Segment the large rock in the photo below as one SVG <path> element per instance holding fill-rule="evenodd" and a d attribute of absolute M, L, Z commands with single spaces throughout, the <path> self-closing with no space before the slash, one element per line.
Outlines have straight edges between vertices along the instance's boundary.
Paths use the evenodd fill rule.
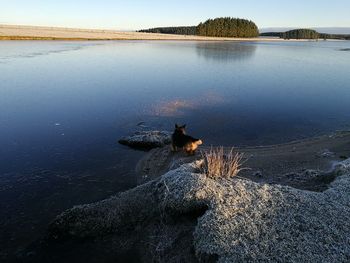
<path fill-rule="evenodd" d="M 224 179 L 213 180 L 200 173 L 198 169 L 199 162 L 185 165 L 169 172 L 158 179 L 98 203 L 74 207 L 57 217 L 50 227 L 49 232 L 52 238 L 67 237 L 94 237 L 120 233 L 125 230 L 145 223 L 165 213 L 173 217 L 196 210 L 206 208 L 205 213 L 200 216 L 194 232 L 194 248 L 197 256 L 202 259 L 204 255 L 215 255 L 219 262 L 350 262 L 350 159 L 337 166 L 335 172 L 338 176 L 325 192 L 315 192 L 299 190 L 287 186 L 263 184 L 236 178 L 230 180 Z"/>
<path fill-rule="evenodd" d="M 140 148 L 149 149 L 158 147 L 162 147 L 167 144 L 171 144 L 171 133 L 167 131 L 139 131 L 129 136 L 122 137 L 118 142 L 121 144 L 129 146 L 135 148 Z"/>

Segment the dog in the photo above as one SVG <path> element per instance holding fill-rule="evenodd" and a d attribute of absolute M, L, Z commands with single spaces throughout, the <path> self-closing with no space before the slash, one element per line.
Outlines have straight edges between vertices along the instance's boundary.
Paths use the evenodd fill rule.
<path fill-rule="evenodd" d="M 178 151 L 178 149 L 182 149 L 189 155 L 194 155 L 195 151 L 198 147 L 200 145 L 203 143 L 202 140 L 191 137 L 193 136 L 186 135 L 186 130 L 185 132 L 186 124 L 179 127 L 176 123 L 175 125 L 175 129 L 173 134 L 172 135 L 172 139 L 171 148 L 173 152 Z"/>

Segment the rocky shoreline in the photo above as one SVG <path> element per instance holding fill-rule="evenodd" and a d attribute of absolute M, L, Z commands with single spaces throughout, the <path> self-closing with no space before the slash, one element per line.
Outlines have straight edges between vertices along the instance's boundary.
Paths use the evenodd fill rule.
<path fill-rule="evenodd" d="M 142 262 L 263 262 L 267 261 L 284 262 L 348 262 L 350 258 L 349 222 L 350 210 L 350 158 L 335 166 L 332 172 L 336 178 L 324 192 L 317 192 L 300 190 L 286 186 L 258 183 L 239 178 L 214 180 L 199 172 L 200 161 L 194 162 L 170 171 L 157 179 L 103 201 L 92 204 L 77 206 L 59 215 L 50 226 L 48 232 L 48 243 L 58 244 L 73 240 L 114 244 L 108 247 L 114 256 L 133 251 L 134 255 L 137 250 L 137 261 Z M 53 258 L 50 256 L 42 255 L 41 261 Z"/>
<path fill-rule="evenodd" d="M 200 155 L 188 158 L 180 153 L 167 153 L 167 148 L 157 148 L 148 153 L 138 166 L 139 172 L 143 174 L 143 183 L 137 187 L 96 203 L 77 206 L 62 213 L 50 224 L 46 238 L 32 247 L 26 260 L 30 262 L 63 262 L 77 260 L 91 262 L 126 262 L 207 262 L 302 262 L 349 262 L 350 258 L 349 220 L 350 214 L 350 158 L 340 161 L 340 154 L 350 153 L 350 133 L 344 132 L 327 136 L 276 146 L 239 149 L 246 154 L 251 153 L 248 162 L 252 168 L 238 177 L 227 179 L 212 179 L 201 173 L 199 168 L 201 164 Z M 275 166 L 271 158 L 272 153 L 283 158 L 290 157 L 283 166 L 268 170 L 266 165 Z M 296 164 L 296 158 L 305 158 L 302 164 L 305 169 L 298 173 L 294 169 L 301 163 Z M 154 159 L 158 159 L 159 165 L 154 166 Z M 276 162 L 282 163 L 277 157 Z"/>

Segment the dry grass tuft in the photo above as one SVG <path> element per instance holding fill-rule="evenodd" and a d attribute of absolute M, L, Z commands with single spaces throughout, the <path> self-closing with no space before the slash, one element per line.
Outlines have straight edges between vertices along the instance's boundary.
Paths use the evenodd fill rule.
<path fill-rule="evenodd" d="M 202 152 L 202 155 L 204 159 L 204 162 L 202 166 L 202 172 L 206 174 L 209 177 L 214 179 L 219 178 L 230 178 L 235 176 L 242 170 L 243 158 L 243 154 L 235 152 L 233 147 L 226 155 L 223 147 L 219 147 L 217 148 L 211 148 L 210 151 Z"/>

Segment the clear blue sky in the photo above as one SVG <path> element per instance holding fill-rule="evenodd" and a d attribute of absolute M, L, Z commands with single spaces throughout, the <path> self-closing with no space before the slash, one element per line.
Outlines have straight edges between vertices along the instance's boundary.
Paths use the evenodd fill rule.
<path fill-rule="evenodd" d="M 0 0 L 0 24 L 16 24 L 95 28 L 127 29 L 131 30 L 159 26 L 195 25 L 204 20 L 221 16 L 228 16 L 252 19 L 260 28 L 267 27 L 350 27 L 350 0 L 291 0 L 287 1 L 279 0 L 219 0 L 215 1 L 199 0 L 162 0 L 127 0 L 123 1 L 117 0 Z"/>

